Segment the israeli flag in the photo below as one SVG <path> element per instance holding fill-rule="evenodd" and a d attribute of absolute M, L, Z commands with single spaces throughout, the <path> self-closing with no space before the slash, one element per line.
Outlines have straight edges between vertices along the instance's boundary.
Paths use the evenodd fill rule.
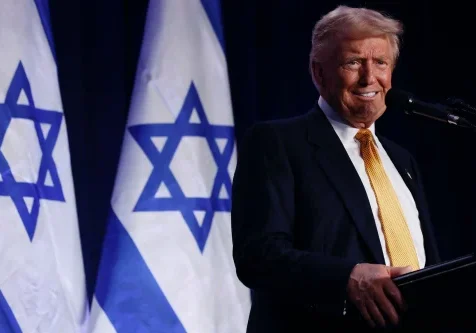
<path fill-rule="evenodd" d="M 150 332 L 179 333 L 236 333 L 245 332 L 250 306 L 250 292 L 237 279 L 233 262 L 230 219 L 231 201 L 231 180 L 236 166 L 236 156 L 232 110 L 220 19 L 219 2 L 215 0 L 176 0 L 170 1 L 150 0 L 144 37 L 130 112 L 112 202 L 112 210 L 104 246 L 91 313 L 92 332 L 101 333 L 117 332 L 122 333 Z"/>
<path fill-rule="evenodd" d="M 57 68 L 46 0 L 2 0 L 0 14 L 0 96 L 0 327 L 1 333 L 20 332 L 86 332 L 88 313 L 83 266 L 78 227 L 67 134 L 57 75 Z"/>

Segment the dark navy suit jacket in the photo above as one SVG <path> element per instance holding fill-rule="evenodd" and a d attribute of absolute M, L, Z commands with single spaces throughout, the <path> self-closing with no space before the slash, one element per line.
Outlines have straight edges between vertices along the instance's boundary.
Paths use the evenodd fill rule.
<path fill-rule="evenodd" d="M 349 275 L 355 265 L 362 262 L 385 264 L 374 219 L 365 189 L 343 145 L 322 111 L 317 106 L 307 114 L 291 119 L 271 121 L 257 124 L 248 131 L 240 148 L 233 184 L 232 221 L 233 255 L 238 277 L 247 286 L 253 290 L 253 302 L 248 324 L 248 333 L 279 332 L 311 332 L 340 330 L 350 326 L 357 327 L 343 312 Z M 439 258 L 420 176 L 415 160 L 406 150 L 377 134 L 382 144 L 410 190 L 416 203 L 423 232 L 427 266 L 438 262 Z"/>

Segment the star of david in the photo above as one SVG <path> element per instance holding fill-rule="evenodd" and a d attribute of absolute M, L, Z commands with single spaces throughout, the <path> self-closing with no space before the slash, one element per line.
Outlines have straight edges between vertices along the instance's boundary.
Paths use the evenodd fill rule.
<path fill-rule="evenodd" d="M 23 223 L 30 240 L 33 239 L 37 223 L 40 207 L 40 199 L 64 201 L 64 197 L 55 163 L 52 156 L 53 150 L 57 140 L 63 115 L 61 112 L 51 111 L 36 108 L 32 95 L 31 86 L 22 63 L 20 61 L 6 94 L 5 102 L 0 105 L 0 196 L 6 196 L 11 198 Z M 11 169 L 20 161 L 8 161 L 2 152 L 2 144 L 9 126 L 13 118 L 18 118 L 30 120 L 34 123 L 34 127 L 42 154 L 36 183 L 29 183 L 15 178 Z M 19 99 L 22 92 L 27 100 L 19 104 Z M 42 128 L 42 124 L 45 128 L 49 127 L 47 134 Z"/>
<path fill-rule="evenodd" d="M 234 127 L 228 126 L 210 125 L 195 86 L 192 82 L 182 107 L 174 123 L 149 124 L 139 125 L 129 127 L 129 131 L 140 146 L 153 166 L 151 174 L 136 204 L 134 211 L 180 211 L 197 243 L 199 249 L 203 252 L 211 227 L 215 212 L 231 212 L 231 179 L 228 169 L 234 146 Z M 183 137 L 200 137 L 205 138 L 217 167 L 217 172 L 213 182 L 211 196 L 206 198 L 196 197 L 186 197 L 170 166 L 175 153 Z M 159 150 L 153 142 L 154 137 L 166 137 L 164 147 Z M 170 194 L 166 197 L 155 197 L 162 184 L 166 186 Z M 200 224 L 195 212 L 204 212 L 202 224 Z M 194 109 L 199 120 L 190 122 Z M 223 188 L 227 191 L 227 197 L 222 196 Z M 218 141 L 226 142 L 225 146 L 219 146 Z"/>

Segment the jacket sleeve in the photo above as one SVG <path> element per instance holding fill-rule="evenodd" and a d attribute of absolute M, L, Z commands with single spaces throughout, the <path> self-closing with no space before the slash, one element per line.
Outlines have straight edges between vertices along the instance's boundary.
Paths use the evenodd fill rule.
<path fill-rule="evenodd" d="M 341 314 L 347 294 L 347 285 L 350 272 L 357 263 L 353 261 L 317 253 L 299 250 L 293 247 L 293 237 L 295 209 L 295 188 L 292 168 L 282 141 L 272 124 L 260 124 L 248 130 L 240 147 L 237 166 L 233 181 L 232 210 L 233 255 L 238 277 L 246 286 L 252 289 L 302 304 L 310 304 L 321 311 Z"/>

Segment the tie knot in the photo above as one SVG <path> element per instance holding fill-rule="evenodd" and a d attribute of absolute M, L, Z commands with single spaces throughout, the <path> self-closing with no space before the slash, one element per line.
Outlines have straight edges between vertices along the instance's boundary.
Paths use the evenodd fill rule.
<path fill-rule="evenodd" d="M 373 138 L 372 133 L 369 129 L 360 129 L 356 135 L 355 134 L 355 139 L 359 141 L 362 144 L 368 144 L 368 143 L 372 142 Z"/>

